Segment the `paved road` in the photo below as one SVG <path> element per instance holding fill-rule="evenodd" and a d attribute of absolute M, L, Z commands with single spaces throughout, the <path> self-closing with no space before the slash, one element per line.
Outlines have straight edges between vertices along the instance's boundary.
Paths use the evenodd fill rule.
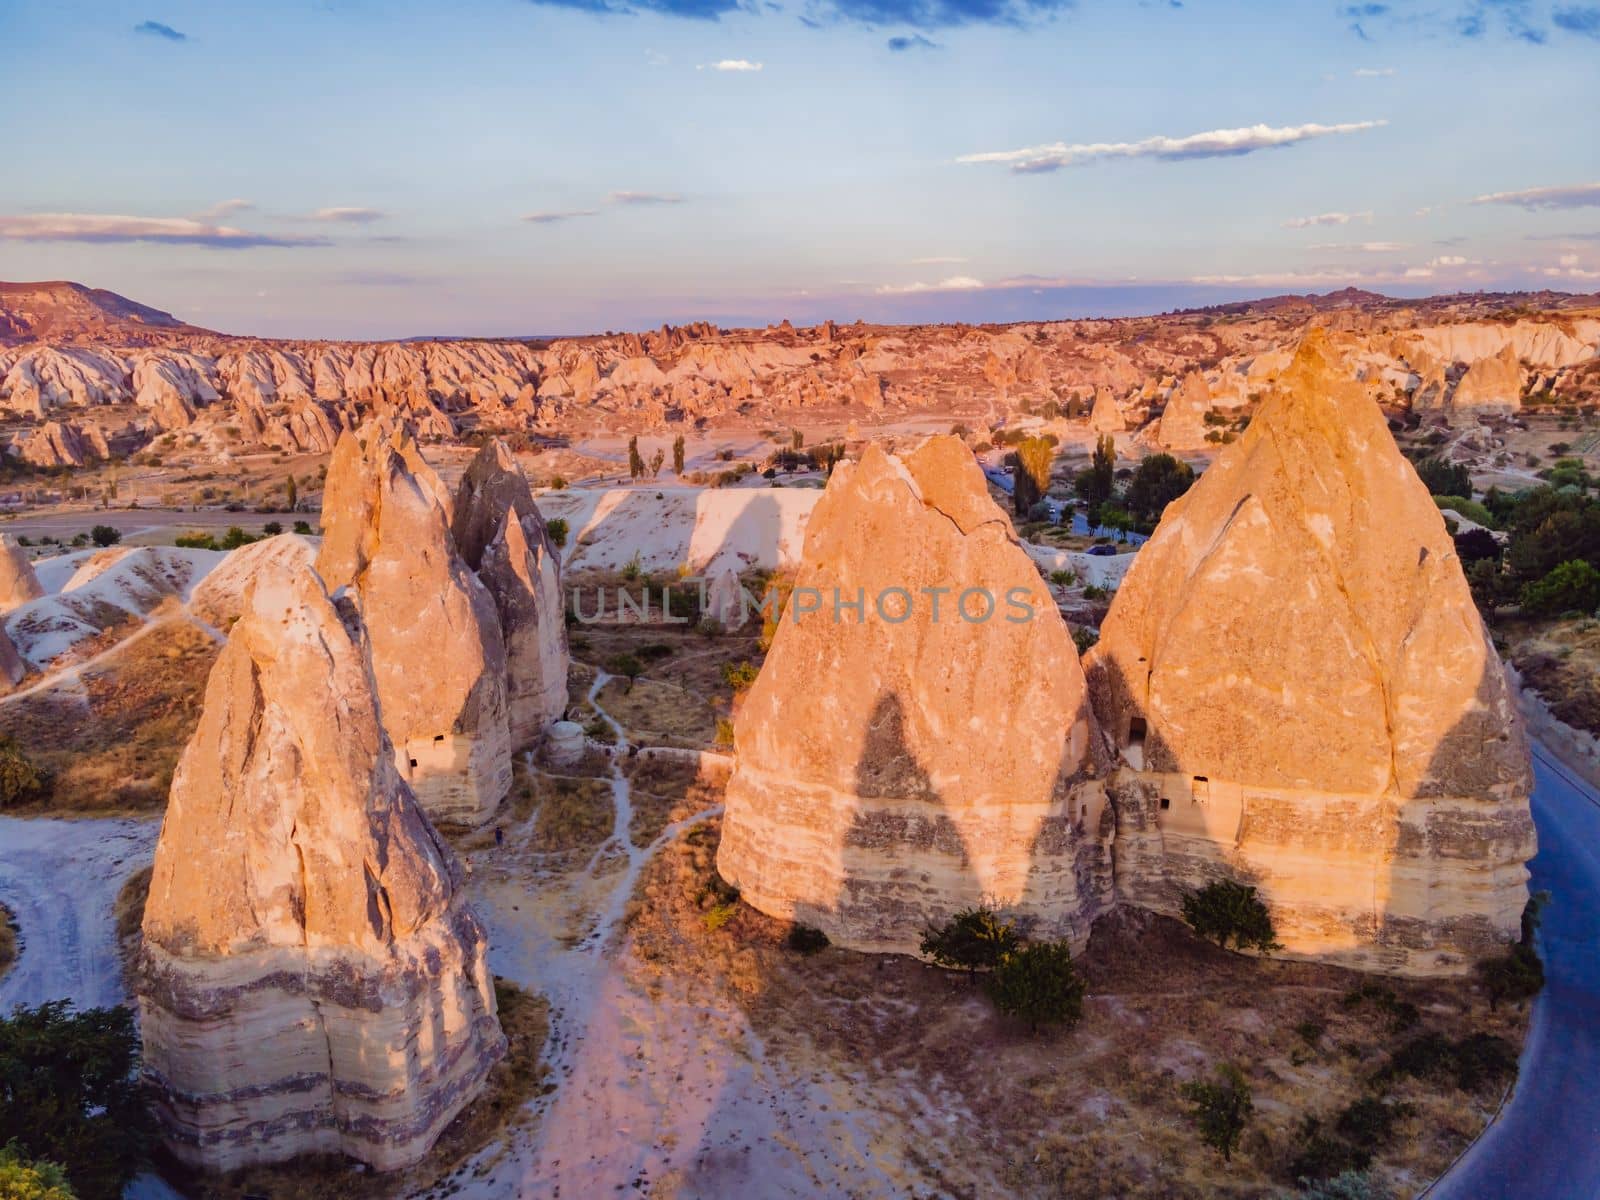
<path fill-rule="evenodd" d="M 1568 771 L 1535 746 L 1533 811 L 1539 834 L 1539 853 L 1531 865 L 1533 888 L 1550 890 L 1553 898 L 1544 915 L 1540 937 L 1549 979 L 1545 993 L 1536 1001 L 1516 1092 L 1501 1119 L 1428 1196 L 1430 1200 L 1596 1200 L 1600 1195 L 1600 940 L 1600 800 Z"/>

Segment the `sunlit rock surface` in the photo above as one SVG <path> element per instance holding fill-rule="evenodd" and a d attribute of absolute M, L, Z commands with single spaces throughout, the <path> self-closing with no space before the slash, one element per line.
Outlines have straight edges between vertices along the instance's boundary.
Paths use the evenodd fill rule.
<path fill-rule="evenodd" d="M 1127 763 L 1118 780 L 1117 882 L 1121 898 L 1176 913 L 1181 891 L 1221 876 L 1259 886 L 1288 953 L 1413 974 L 1454 972 L 1516 935 L 1534 843 L 1527 750 L 1501 664 L 1483 627 L 1440 513 L 1394 444 L 1379 409 L 1331 365 L 1323 336 L 1311 335 L 1240 441 L 1223 452 L 1188 494 L 1171 505 L 1126 577 L 1087 663 L 1096 712 Z"/>
<path fill-rule="evenodd" d="M 41 597 L 45 594 L 26 550 L 9 534 L 0 534 L 0 612 L 7 612 Z"/>
<path fill-rule="evenodd" d="M 210 676 L 200 723 L 176 770 L 153 869 L 137 985 L 146 1073 L 161 1134 L 176 1157 L 218 1171 L 310 1153 L 342 1152 L 385 1171 L 415 1163 L 479 1088 L 503 1049 L 482 927 L 464 899 L 459 868 L 395 769 L 352 611 L 348 629 L 315 575 L 303 565 L 261 572 Z"/>
<path fill-rule="evenodd" d="M 871 445 L 858 463 L 838 467 L 811 519 L 795 597 L 759 677 L 735 718 L 737 765 L 728 789 L 718 869 L 759 910 L 820 928 L 836 943 L 863 950 L 915 952 L 924 928 L 982 900 L 1014 912 L 1042 936 L 1068 938 L 1081 948 L 1094 917 L 1111 903 L 1110 848 L 1112 818 L 1097 771 L 1104 763 L 1073 641 L 1005 516 L 989 498 L 974 456 L 955 438 L 938 436 L 901 460 Z M 962 620 L 957 608 L 966 589 L 985 589 L 996 605 L 987 621 Z M 864 596 L 865 620 L 832 606 L 836 587 L 845 602 Z M 822 597 L 820 610 L 793 618 L 810 587 Z M 1008 595 L 1032 599 L 1031 619 L 1007 603 Z M 944 588 L 937 620 L 923 588 Z M 965 600 L 969 615 L 984 611 L 976 593 Z"/>
<path fill-rule="evenodd" d="M 341 437 L 330 468 L 322 518 L 325 532 L 316 567 L 330 589 L 350 587 L 357 596 L 370 648 L 383 722 L 395 747 L 399 768 L 434 821 L 478 825 L 489 819 L 511 784 L 510 735 L 506 702 L 506 657 L 493 598 L 457 552 L 450 530 L 451 498 L 409 439 L 382 426 Z"/>

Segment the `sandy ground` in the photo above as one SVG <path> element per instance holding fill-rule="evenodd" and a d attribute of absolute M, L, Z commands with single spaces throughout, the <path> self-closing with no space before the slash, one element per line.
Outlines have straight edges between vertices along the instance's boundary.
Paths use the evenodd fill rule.
<path fill-rule="evenodd" d="M 0 1012 L 19 1004 L 32 1006 L 49 1000 L 70 999 L 80 1008 L 115 1005 L 126 999 L 116 942 L 113 909 L 117 894 L 128 876 L 151 862 L 160 821 L 20 819 L 0 817 L 0 899 L 16 915 L 23 945 L 19 960 L 0 982 Z"/>

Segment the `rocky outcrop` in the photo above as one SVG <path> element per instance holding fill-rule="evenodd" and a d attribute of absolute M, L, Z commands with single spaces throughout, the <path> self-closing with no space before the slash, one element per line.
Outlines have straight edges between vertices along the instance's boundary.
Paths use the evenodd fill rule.
<path fill-rule="evenodd" d="M 1182 891 L 1222 875 L 1258 885 L 1289 954 L 1417 975 L 1453 973 L 1516 936 L 1533 845 L 1527 752 L 1502 668 L 1470 596 L 1453 544 L 1422 483 L 1398 452 L 1379 409 L 1331 365 L 1325 339 L 1312 334 L 1246 431 L 1166 514 L 1124 580 L 1087 662 L 1097 713 L 1127 764 L 1118 776 L 1118 895 L 1162 911 L 1176 912 Z"/>
<path fill-rule="evenodd" d="M 1089 418 L 1090 429 L 1097 433 L 1113 434 L 1123 432 L 1127 428 L 1124 418 L 1110 389 L 1105 386 L 1096 390 Z"/>
<path fill-rule="evenodd" d="M 0 612 L 8 612 L 43 596 L 45 592 L 26 551 L 10 534 L 0 534 Z"/>
<path fill-rule="evenodd" d="M 451 533 L 448 492 L 409 440 L 380 425 L 341 438 L 331 464 L 324 495 L 323 540 L 316 567 L 330 588 L 351 587 L 357 595 L 368 639 L 384 725 L 394 745 L 400 770 L 431 817 L 441 822 L 477 825 L 488 819 L 511 785 L 505 651 L 493 598 L 457 552 Z"/>
<path fill-rule="evenodd" d="M 1523 381 L 1523 372 L 1514 345 L 1508 342 L 1498 354 L 1480 359 L 1470 366 L 1457 384 L 1451 398 L 1451 407 L 1459 413 L 1510 413 L 1520 410 Z"/>
<path fill-rule="evenodd" d="M 313 572 L 304 567 L 262 574 L 209 678 L 200 722 L 176 770 L 153 869 L 137 985 L 146 1076 L 160 1133 L 174 1155 L 191 1166 L 220 1171 L 308 1154 L 343 1153 L 383 1171 L 413 1165 L 476 1093 L 503 1050 L 483 928 L 465 900 L 460 869 L 395 770 L 353 614 L 347 627 Z"/>
<path fill-rule="evenodd" d="M 1154 442 L 1161 449 L 1179 452 L 1190 452 L 1207 448 L 1205 416 L 1212 410 L 1210 392 L 1205 380 L 1198 372 L 1190 372 L 1169 398 L 1155 428 Z"/>
<path fill-rule="evenodd" d="M 973 455 L 954 437 L 936 437 L 903 459 L 870 445 L 858 463 L 838 466 L 809 524 L 804 566 L 762 672 L 735 718 L 737 765 L 728 789 L 718 869 L 756 909 L 821 928 L 835 943 L 862 950 L 915 952 L 925 927 L 983 899 L 1014 912 L 1041 936 L 1065 937 L 1081 948 L 1094 917 L 1111 903 L 1110 851 L 1112 816 L 1099 775 L 1103 760 L 1073 642 L 1002 511 L 989 499 Z"/>
<path fill-rule="evenodd" d="M 58 421 L 47 421 L 20 442 L 18 453 L 22 461 L 34 466 L 50 469 L 66 467 L 83 467 L 96 460 L 103 460 L 110 457 L 110 450 L 102 433 L 94 425 L 82 430 L 74 424 Z"/>
<path fill-rule="evenodd" d="M 11 638 L 4 628 L 0 625 L 0 694 L 7 693 L 16 687 L 26 676 L 28 668 Z"/>

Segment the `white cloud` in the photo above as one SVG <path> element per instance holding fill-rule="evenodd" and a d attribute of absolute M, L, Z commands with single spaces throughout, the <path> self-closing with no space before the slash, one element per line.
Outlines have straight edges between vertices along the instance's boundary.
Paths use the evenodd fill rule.
<path fill-rule="evenodd" d="M 1432 267 L 1410 267 L 1405 270 L 1404 274 L 1406 278 L 1430 278 L 1435 273 Z"/>
<path fill-rule="evenodd" d="M 1260 286 L 1304 286 L 1348 283 L 1362 278 L 1361 271 L 1329 269 L 1301 272 L 1273 272 L 1246 274 L 1215 274 L 1190 277 L 1189 282 L 1200 284 L 1243 285 Z"/>
<path fill-rule="evenodd" d="M 968 261 L 965 257 L 957 256 L 930 256 L 911 259 L 909 265 L 950 265 L 963 264 Z"/>
<path fill-rule="evenodd" d="M 1532 188 L 1515 191 L 1500 192 L 1477 196 L 1470 202 L 1476 205 L 1491 204 L 1515 205 L 1528 209 L 1563 209 L 1592 206 L 1600 206 L 1600 182 L 1583 184 Z"/>
<path fill-rule="evenodd" d="M 1358 78 L 1370 78 L 1391 77 L 1396 74 L 1395 68 L 1390 67 L 1382 68 L 1358 68 L 1353 71 L 1353 75 Z"/>
<path fill-rule="evenodd" d="M 980 290 L 986 287 L 981 280 L 967 276 L 954 276 L 935 283 L 918 282 L 904 285 L 884 285 L 875 289 L 878 295 L 901 295 L 931 292 Z"/>
<path fill-rule="evenodd" d="M 1435 210 L 1435 206 L 1423 206 L 1415 210 L 1414 216 L 1418 218 L 1424 218 L 1428 216 Z"/>
<path fill-rule="evenodd" d="M 1559 264 L 1564 267 L 1573 267 L 1578 265 L 1580 261 L 1579 256 L 1575 254 L 1562 254 L 1558 260 Z"/>
<path fill-rule="evenodd" d="M 754 72 L 760 72 L 763 68 L 763 63 L 742 59 L 724 59 L 714 63 L 697 65 L 697 70 L 711 70 L 721 72 L 733 72 L 737 73 Z"/>
<path fill-rule="evenodd" d="M 1432 267 L 1457 267 L 1467 265 L 1469 261 L 1466 257 L 1457 255 L 1441 255 L 1432 259 L 1428 265 Z"/>
<path fill-rule="evenodd" d="M 72 242 L 106 244 L 139 242 L 235 249 L 269 246 L 286 247 L 325 244 L 325 239 L 314 237 L 288 237 L 253 233 L 233 227 L 191 218 L 157 218 L 110 214 L 44 213 L 40 214 L 0 216 L 0 239 L 43 242 Z"/>
<path fill-rule="evenodd" d="M 1307 248 L 1315 251 L 1354 250 L 1366 253 L 1392 253 L 1408 248 L 1408 243 L 1388 241 L 1368 241 L 1357 243 L 1315 243 Z"/>
<path fill-rule="evenodd" d="M 607 198 L 608 202 L 614 204 L 638 206 L 659 205 L 675 205 L 683 202 L 683 196 L 671 193 L 658 193 L 626 190 L 611 192 Z"/>
<path fill-rule="evenodd" d="M 310 220 L 333 223 L 366 224 L 384 219 L 387 214 L 375 208 L 335 206 L 318 209 L 310 215 Z"/>
<path fill-rule="evenodd" d="M 1133 142 L 1103 143 L 1054 143 L 1013 150 L 969 154 L 956 159 L 961 163 L 1007 163 L 1015 173 L 1045 172 L 1102 159 L 1149 158 L 1172 161 L 1200 158 L 1237 156 L 1330 135 L 1357 132 L 1382 127 L 1388 122 L 1380 120 L 1331 125 L 1311 124 L 1277 127 L 1261 124 L 1238 128 L 1214 130 L 1178 137 L 1160 135 Z"/>
<path fill-rule="evenodd" d="M 1292 218 L 1282 222 L 1282 227 L 1288 229 L 1297 229 L 1321 226 L 1342 226 L 1358 220 L 1371 223 L 1373 216 L 1372 210 L 1352 213 L 1334 211 L 1310 216 Z"/>
<path fill-rule="evenodd" d="M 252 202 L 238 198 L 224 200 L 194 215 L 196 220 L 215 220 L 242 212 L 254 210 L 255 206 Z"/>
<path fill-rule="evenodd" d="M 526 222 L 538 224 L 556 223 L 574 219 L 597 215 L 598 209 L 575 209 L 573 210 L 549 210 L 533 212 L 523 215 L 521 219 Z"/>

